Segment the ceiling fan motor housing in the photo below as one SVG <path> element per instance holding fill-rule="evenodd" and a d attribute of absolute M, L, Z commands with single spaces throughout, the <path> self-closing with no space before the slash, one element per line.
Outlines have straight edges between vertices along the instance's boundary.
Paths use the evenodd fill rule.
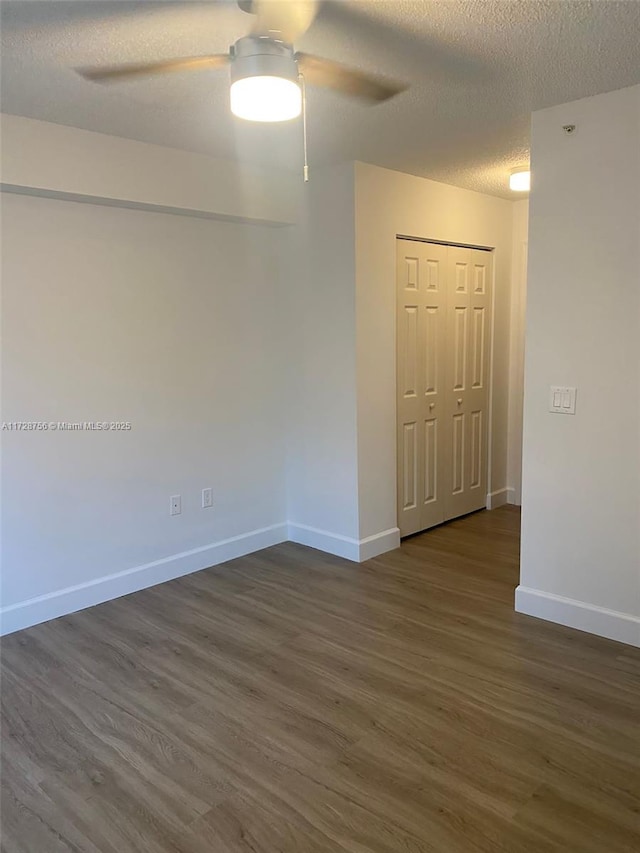
<path fill-rule="evenodd" d="M 298 70 L 292 46 L 268 37 L 248 36 L 240 39 L 230 48 L 231 62 L 230 70 L 232 83 L 245 78 L 252 77 L 266 76 L 281 77 L 297 83 L 298 79 Z"/>

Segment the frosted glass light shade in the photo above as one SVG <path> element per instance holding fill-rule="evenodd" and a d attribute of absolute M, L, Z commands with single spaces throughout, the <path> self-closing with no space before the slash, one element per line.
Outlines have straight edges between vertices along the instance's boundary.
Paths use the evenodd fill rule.
<path fill-rule="evenodd" d="M 509 186 L 512 191 L 530 191 L 530 171 L 526 170 L 520 170 L 515 172 L 510 175 Z"/>
<path fill-rule="evenodd" d="M 300 86 L 293 80 L 277 76 L 260 75 L 245 77 L 232 83 L 230 93 L 231 112 L 237 117 L 252 121 L 265 122 L 276 122 L 289 120 L 301 115 L 302 99 Z"/>

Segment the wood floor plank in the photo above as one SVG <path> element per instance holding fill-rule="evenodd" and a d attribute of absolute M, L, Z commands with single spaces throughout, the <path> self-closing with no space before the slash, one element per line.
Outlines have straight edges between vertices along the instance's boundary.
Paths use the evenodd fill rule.
<path fill-rule="evenodd" d="M 321 831 L 315 828 L 312 823 L 297 816 L 280 817 L 274 821 L 274 812 L 259 801 L 246 799 L 236 796 L 214 808 L 190 827 L 189 832 L 208 843 L 212 851 L 224 851 L 228 853 L 281 853 L 323 853 L 330 849 L 344 853 L 344 848 L 340 847 Z"/>
<path fill-rule="evenodd" d="M 630 853 L 640 850 L 640 651 L 514 613 L 513 596 L 518 579 L 519 513 L 506 506 L 493 512 L 480 512 L 406 540 L 399 549 L 359 565 L 290 542 L 6 637 L 2 642 L 2 853 L 397 853 Z"/>

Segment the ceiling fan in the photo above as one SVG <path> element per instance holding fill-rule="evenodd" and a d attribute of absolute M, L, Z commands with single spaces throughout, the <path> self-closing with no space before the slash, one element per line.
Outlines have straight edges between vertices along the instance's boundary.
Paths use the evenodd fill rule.
<path fill-rule="evenodd" d="M 231 84 L 230 97 L 232 114 L 253 121 L 274 122 L 288 120 L 299 116 L 303 108 L 304 85 L 308 84 L 331 89 L 373 103 L 384 101 L 405 90 L 408 86 L 364 73 L 337 62 L 294 50 L 293 44 L 310 28 L 319 10 L 321 0 L 237 0 L 239 8 L 256 17 L 250 33 L 238 39 L 231 47 L 229 53 L 177 58 L 148 63 L 77 69 L 84 78 L 97 82 L 113 82 L 137 76 L 230 67 Z"/>

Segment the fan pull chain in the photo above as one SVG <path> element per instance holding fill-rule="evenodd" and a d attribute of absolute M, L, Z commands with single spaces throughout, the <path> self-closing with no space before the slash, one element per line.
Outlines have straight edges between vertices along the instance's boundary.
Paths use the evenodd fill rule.
<path fill-rule="evenodd" d="M 303 151 L 304 155 L 303 178 L 305 183 L 309 181 L 309 171 L 307 147 L 307 127 L 306 104 L 306 91 L 304 75 L 300 73 L 299 78 L 302 95 L 302 109 L 303 131 Z"/>

